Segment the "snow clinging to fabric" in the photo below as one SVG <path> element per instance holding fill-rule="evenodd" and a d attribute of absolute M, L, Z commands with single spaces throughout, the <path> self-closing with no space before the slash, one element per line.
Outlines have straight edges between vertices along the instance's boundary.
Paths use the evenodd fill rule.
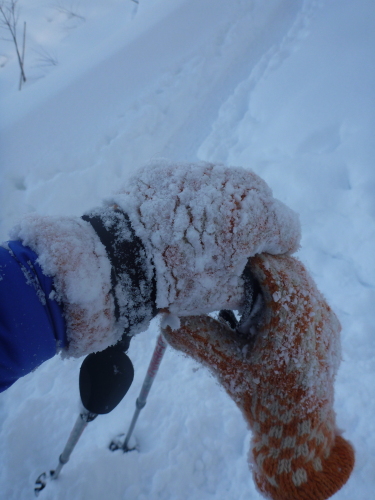
<path fill-rule="evenodd" d="M 161 309 L 165 308 L 179 316 L 208 312 L 224 308 L 237 309 L 241 304 L 243 293 L 243 284 L 240 277 L 248 258 L 262 252 L 273 254 L 293 253 L 298 249 L 300 238 L 300 227 L 298 217 L 294 212 L 272 196 L 272 192 L 265 182 L 252 171 L 241 168 L 203 162 L 197 163 L 175 163 L 163 159 L 151 162 L 137 173 L 127 186 L 108 202 L 116 204 L 129 215 L 134 230 L 141 239 L 155 266 L 157 279 L 157 306 Z"/>
<path fill-rule="evenodd" d="M 54 283 L 56 290 L 55 299 L 64 305 L 64 312 L 67 328 L 68 347 L 62 354 L 66 356 L 78 357 L 89 352 L 98 351 L 116 342 L 120 337 L 122 332 L 114 324 L 113 301 L 110 291 L 111 287 L 110 273 L 111 269 L 105 249 L 90 224 L 77 217 L 54 217 L 29 214 L 10 233 L 11 238 L 20 240 L 38 254 L 38 261 L 46 275 L 54 277 Z"/>

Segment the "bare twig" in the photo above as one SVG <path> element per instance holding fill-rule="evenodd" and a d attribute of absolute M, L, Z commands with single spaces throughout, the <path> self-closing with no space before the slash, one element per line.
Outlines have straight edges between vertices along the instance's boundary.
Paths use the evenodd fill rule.
<path fill-rule="evenodd" d="M 18 16 L 17 0 L 10 0 L 6 1 L 2 1 L 0 4 L 0 27 L 4 29 L 8 30 L 11 36 L 11 40 L 14 44 L 21 72 L 21 78 L 23 82 L 26 82 L 26 78 L 24 70 L 24 62 L 19 50 L 17 36 L 17 25 L 19 14 Z M 26 27 L 24 24 L 24 38 L 26 31 Z M 24 55 L 24 48 L 23 50 L 23 57 Z M 25 37 L 24 39 L 24 45 L 25 43 Z"/>
<path fill-rule="evenodd" d="M 58 60 L 55 54 L 53 53 L 48 52 L 47 50 L 43 48 L 38 48 L 40 49 L 35 49 L 34 52 L 39 56 L 37 60 L 40 63 L 37 65 L 41 67 L 46 66 L 57 66 L 58 62 Z"/>
<path fill-rule="evenodd" d="M 26 21 L 24 22 L 23 39 L 22 57 L 22 69 L 24 66 L 25 48 L 26 34 Z M 23 76 L 21 71 L 19 86 L 19 90 L 21 90 L 22 86 L 23 79 L 22 76 Z"/>
<path fill-rule="evenodd" d="M 73 4 L 72 4 L 68 7 L 65 6 L 62 1 L 61 1 L 56 4 L 55 9 L 64 14 L 68 17 L 68 19 L 76 18 L 81 20 L 82 21 L 86 21 L 86 19 L 82 16 L 77 13 L 75 8 Z"/>

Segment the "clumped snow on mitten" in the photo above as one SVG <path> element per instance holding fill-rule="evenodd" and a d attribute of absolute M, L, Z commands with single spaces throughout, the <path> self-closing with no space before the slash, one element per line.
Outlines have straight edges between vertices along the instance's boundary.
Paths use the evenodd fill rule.
<path fill-rule="evenodd" d="M 121 337 L 122 331 L 118 329 L 115 323 L 113 298 L 111 292 L 111 266 L 104 247 L 90 224 L 77 217 L 55 217 L 32 214 L 25 217 L 11 232 L 11 238 L 20 240 L 38 254 L 38 261 L 45 275 L 54 277 L 54 284 L 56 291 L 55 299 L 63 305 L 64 315 L 66 323 L 68 346 L 63 352 L 63 356 L 71 356 L 78 357 L 93 351 L 99 351 L 116 342 Z"/>
<path fill-rule="evenodd" d="M 224 308 L 239 309 L 243 296 L 243 283 L 240 277 L 249 257 L 263 252 L 278 254 L 292 253 L 298 249 L 300 238 L 300 225 L 297 215 L 280 201 L 273 198 L 271 190 L 263 180 L 250 170 L 202 162 L 198 163 L 175 163 L 165 160 L 153 161 L 137 173 L 124 190 L 112 198 L 109 203 L 115 203 L 128 214 L 135 231 L 142 241 L 156 268 L 157 284 L 157 306 L 179 316 L 208 312 Z"/>

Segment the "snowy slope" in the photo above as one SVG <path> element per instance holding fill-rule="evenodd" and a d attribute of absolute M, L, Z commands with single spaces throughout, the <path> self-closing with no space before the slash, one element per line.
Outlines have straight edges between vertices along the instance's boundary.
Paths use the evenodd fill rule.
<path fill-rule="evenodd" d="M 27 20 L 28 36 L 26 72 L 30 78 L 22 91 L 18 92 L 18 72 L 12 46 L 1 41 L 0 58 L 0 130 L 1 194 L 0 235 L 2 240 L 21 213 L 35 211 L 45 214 L 77 214 L 98 204 L 150 158 L 162 155 L 177 160 L 211 160 L 252 168 L 270 184 L 276 196 L 300 213 L 303 230 L 302 248 L 299 253 L 343 324 L 343 359 L 336 385 L 338 423 L 357 450 L 356 468 L 348 483 L 334 499 L 371 500 L 375 487 L 375 435 L 372 431 L 375 408 L 374 370 L 375 348 L 375 166 L 375 102 L 374 35 L 375 6 L 372 0 L 267 0 L 237 0 L 230 2 L 191 0 L 92 1 L 48 3 L 43 0 L 20 0 L 20 21 Z M 155 319 L 148 332 L 136 337 L 129 352 L 136 370 L 136 380 L 123 402 L 111 414 L 99 418 L 88 426 L 58 481 L 50 484 L 39 498 L 59 500 L 84 499 L 169 500 L 260 499 L 247 466 L 250 435 L 237 408 L 202 368 L 169 349 L 135 432 L 141 451 L 124 455 L 106 450 L 113 436 L 126 430 L 159 330 Z M 79 411 L 78 376 L 80 361 L 62 361 L 56 357 L 0 395 L 0 499 L 32 499 L 34 482 L 39 473 L 54 468 Z M 45 63 L 46 53 L 58 60 L 57 66 Z M 70 16 L 61 7 L 72 9 L 76 16 Z"/>

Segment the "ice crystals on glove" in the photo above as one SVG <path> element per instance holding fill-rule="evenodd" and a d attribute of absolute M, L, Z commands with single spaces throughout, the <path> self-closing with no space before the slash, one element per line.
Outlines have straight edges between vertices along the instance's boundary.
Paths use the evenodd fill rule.
<path fill-rule="evenodd" d="M 109 200 L 109 204 L 117 204 L 129 217 L 136 234 L 142 240 L 148 255 L 154 261 L 157 283 L 157 306 L 161 309 L 165 308 L 178 316 L 205 313 L 222 309 L 237 309 L 242 305 L 244 284 L 241 276 L 249 257 L 264 252 L 275 254 L 291 253 L 299 249 L 300 225 L 297 215 L 282 203 L 274 198 L 271 190 L 263 180 L 250 170 L 203 162 L 197 163 L 176 163 L 165 160 L 156 160 L 140 170 L 122 191 Z"/>

